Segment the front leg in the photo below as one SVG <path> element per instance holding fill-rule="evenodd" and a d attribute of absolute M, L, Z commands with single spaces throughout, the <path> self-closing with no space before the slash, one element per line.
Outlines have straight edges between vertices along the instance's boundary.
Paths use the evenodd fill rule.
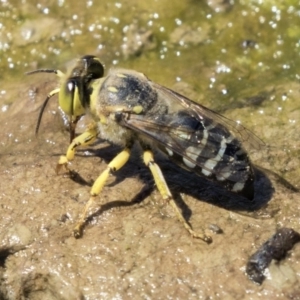
<path fill-rule="evenodd" d="M 82 234 L 82 229 L 84 224 L 90 207 L 93 203 L 95 200 L 96 196 L 98 196 L 101 192 L 110 174 L 118 170 L 124 166 L 128 160 L 130 156 L 130 148 L 126 148 L 121 152 L 109 163 L 107 167 L 100 175 L 96 180 L 94 183 L 90 192 L 90 196 L 91 195 L 89 200 L 86 204 L 82 213 L 82 214 L 73 231 L 75 238 L 79 238 Z"/>
<path fill-rule="evenodd" d="M 64 167 L 69 171 L 68 167 L 68 163 L 74 159 L 76 148 L 80 146 L 86 146 L 94 142 L 98 134 L 97 126 L 96 123 L 92 123 L 94 124 L 89 125 L 86 131 L 77 137 L 73 139 L 73 140 L 69 146 L 66 155 L 61 156 L 57 165 L 56 169 L 56 173 L 59 173 L 62 167 Z"/>
<path fill-rule="evenodd" d="M 164 200 L 171 205 L 177 216 L 179 220 L 184 226 L 192 236 L 192 237 L 201 239 L 206 242 L 209 243 L 212 241 L 211 237 L 206 235 L 203 233 L 199 233 L 195 232 L 184 218 L 182 214 L 174 200 L 172 195 L 169 189 L 162 173 L 158 165 L 155 163 L 152 151 L 148 150 L 144 150 L 144 161 L 145 163 L 149 168 L 152 174 L 157 187 L 163 199 Z"/>

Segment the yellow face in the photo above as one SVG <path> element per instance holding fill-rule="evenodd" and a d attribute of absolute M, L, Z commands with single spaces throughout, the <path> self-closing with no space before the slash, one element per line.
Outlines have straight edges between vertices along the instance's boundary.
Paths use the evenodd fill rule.
<path fill-rule="evenodd" d="M 26 74 L 32 74 L 41 72 L 54 73 L 61 78 L 60 87 L 50 92 L 42 105 L 38 119 L 36 129 L 36 135 L 38 132 L 42 117 L 44 111 L 50 98 L 56 94 L 58 94 L 58 99 L 59 105 L 63 111 L 65 113 L 69 116 L 70 132 L 70 140 L 74 139 L 76 124 L 81 116 L 85 114 L 86 110 L 90 105 L 91 94 L 93 90 L 90 86 L 92 82 L 103 77 L 104 69 L 100 61 L 97 57 L 91 55 L 87 55 L 78 59 L 74 67 L 66 74 L 58 70 L 40 69 Z"/>
<path fill-rule="evenodd" d="M 90 101 L 92 90 L 89 85 L 96 79 L 100 79 L 104 73 L 104 69 L 99 59 L 96 57 L 88 55 L 77 60 L 76 64 L 66 75 L 62 75 L 61 85 L 59 93 L 59 104 L 62 109 L 65 113 L 71 117 L 76 117 L 80 116 L 84 114 L 86 109 L 90 107 Z"/>
<path fill-rule="evenodd" d="M 80 86 L 81 82 L 78 80 L 71 79 L 67 79 L 67 81 L 64 81 L 61 86 L 59 92 L 58 97 L 59 101 L 59 105 L 64 112 L 69 116 L 75 116 L 75 117 L 83 115 L 85 112 L 85 108 L 84 108 L 82 99 L 80 97 Z M 86 95 L 87 98 L 90 95 Z"/>

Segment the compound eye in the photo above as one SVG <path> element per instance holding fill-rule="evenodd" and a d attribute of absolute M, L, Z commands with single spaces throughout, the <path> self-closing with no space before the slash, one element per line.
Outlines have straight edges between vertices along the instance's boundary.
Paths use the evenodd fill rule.
<path fill-rule="evenodd" d="M 88 77 L 90 77 L 90 79 L 98 79 L 103 77 L 104 73 L 104 68 L 102 64 L 98 61 L 94 60 L 90 65 L 88 69 Z"/>
<path fill-rule="evenodd" d="M 86 71 L 87 81 L 97 79 L 102 78 L 104 74 L 104 68 L 102 64 L 98 58 L 94 56 L 90 55 L 85 55 L 87 56 L 82 57 L 82 59 L 85 63 L 85 67 Z"/>

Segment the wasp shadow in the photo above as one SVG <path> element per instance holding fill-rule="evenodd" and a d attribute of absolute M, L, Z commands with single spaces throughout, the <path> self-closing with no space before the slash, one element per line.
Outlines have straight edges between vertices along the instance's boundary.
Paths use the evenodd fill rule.
<path fill-rule="evenodd" d="M 228 191 L 216 182 L 210 181 L 191 172 L 185 170 L 176 165 L 161 153 L 155 153 L 155 160 L 160 167 L 167 183 L 176 202 L 180 208 L 186 220 L 189 220 L 192 214 L 191 210 L 185 203 L 183 199 L 182 194 L 191 196 L 197 200 L 209 203 L 230 211 L 235 211 L 242 214 L 248 213 L 255 218 L 255 212 L 266 207 L 268 203 L 272 198 L 274 191 L 271 181 L 267 174 L 269 170 L 264 170 L 258 167 L 254 167 L 255 175 L 255 195 L 253 201 L 229 191 Z M 94 213 L 87 218 L 86 223 L 89 223 L 93 218 L 102 214 L 103 212 L 115 207 L 131 206 L 140 203 L 152 193 L 155 188 L 155 184 L 150 170 L 143 164 L 142 153 L 138 147 L 134 147 L 132 151 L 130 159 L 124 167 L 114 173 L 114 181 L 106 186 L 115 186 L 126 178 L 131 177 L 143 182 L 143 187 L 129 202 L 121 199 L 117 199 L 104 204 Z M 110 145 L 106 147 L 87 148 L 93 156 L 101 157 L 106 165 L 123 149 L 119 147 Z M 91 185 L 78 175 L 80 177 L 73 177 L 72 179 L 80 184 Z M 287 182 L 283 183 L 289 189 L 294 190 L 293 186 Z M 78 151 L 77 156 L 84 156 L 83 152 L 87 149 Z M 279 181 L 284 180 L 277 175 Z"/>

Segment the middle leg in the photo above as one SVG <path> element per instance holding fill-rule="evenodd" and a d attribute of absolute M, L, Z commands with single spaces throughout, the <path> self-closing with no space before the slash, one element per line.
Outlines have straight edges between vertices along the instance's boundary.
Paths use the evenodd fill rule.
<path fill-rule="evenodd" d="M 152 151 L 148 150 L 144 150 L 144 161 L 146 165 L 147 166 L 148 166 L 152 174 L 157 187 L 163 199 L 164 200 L 170 204 L 175 212 L 179 220 L 184 226 L 192 236 L 192 237 L 201 239 L 209 244 L 212 240 L 210 236 L 205 235 L 205 233 L 199 233 L 195 232 L 187 222 L 183 216 L 182 213 L 175 202 L 171 193 L 169 189 L 159 166 L 155 163 Z"/>

